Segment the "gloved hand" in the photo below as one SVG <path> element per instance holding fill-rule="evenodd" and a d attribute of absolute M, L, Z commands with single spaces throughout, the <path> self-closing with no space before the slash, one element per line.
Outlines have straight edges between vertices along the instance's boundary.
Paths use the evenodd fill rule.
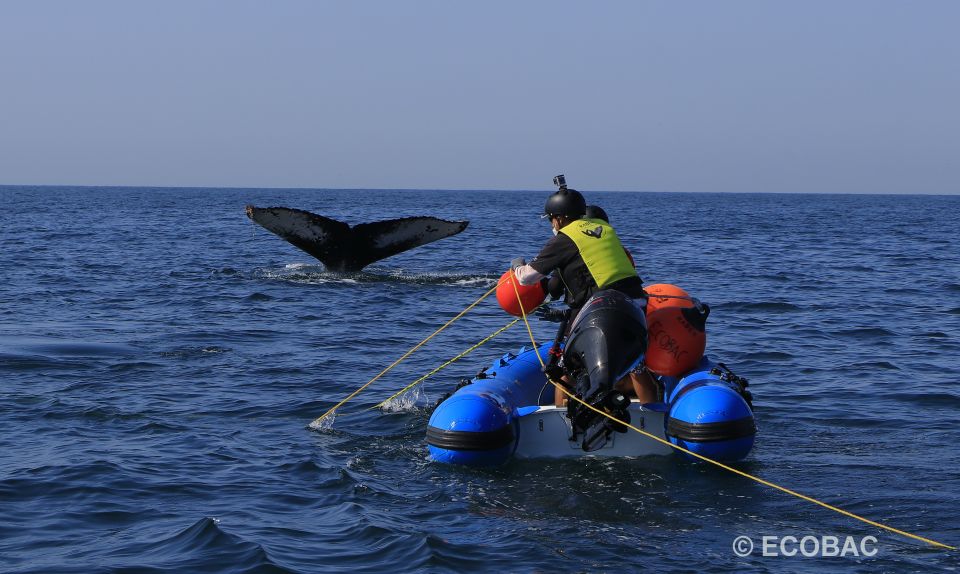
<path fill-rule="evenodd" d="M 542 306 L 536 310 L 534 313 L 540 320 L 560 323 L 567 315 L 569 309 L 553 309 L 546 306 Z"/>
<path fill-rule="evenodd" d="M 513 259 L 510 263 L 510 268 L 512 271 L 519 267 L 526 265 L 526 260 L 522 257 L 518 257 Z"/>

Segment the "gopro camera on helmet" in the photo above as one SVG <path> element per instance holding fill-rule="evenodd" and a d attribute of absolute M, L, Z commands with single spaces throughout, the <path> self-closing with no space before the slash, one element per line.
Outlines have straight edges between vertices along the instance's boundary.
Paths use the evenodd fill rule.
<path fill-rule="evenodd" d="M 561 175 L 556 175 L 553 179 L 553 183 L 561 190 L 567 189 L 567 186 L 564 174 L 559 174 Z"/>

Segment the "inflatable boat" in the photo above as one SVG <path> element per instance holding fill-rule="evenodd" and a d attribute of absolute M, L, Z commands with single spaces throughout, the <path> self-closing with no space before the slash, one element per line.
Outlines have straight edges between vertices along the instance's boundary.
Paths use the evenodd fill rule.
<path fill-rule="evenodd" d="M 425 438 L 433 461 L 473 466 L 496 466 L 515 458 L 547 458 L 592 456 L 631 457 L 669 454 L 680 451 L 629 428 L 627 424 L 699 455 L 722 461 L 739 461 L 751 452 L 757 430 L 746 380 L 705 355 L 705 321 L 710 308 L 689 297 L 676 296 L 666 306 L 642 308 L 637 302 L 615 291 L 600 291 L 586 303 L 571 326 L 564 345 L 557 341 L 503 355 L 439 403 L 429 419 Z M 658 389 L 658 401 L 642 403 L 617 390 L 617 382 L 631 372 L 650 372 Z M 566 407 L 554 407 L 554 386 L 548 379 L 545 370 L 557 381 L 562 374 L 579 400 L 569 400 Z"/>

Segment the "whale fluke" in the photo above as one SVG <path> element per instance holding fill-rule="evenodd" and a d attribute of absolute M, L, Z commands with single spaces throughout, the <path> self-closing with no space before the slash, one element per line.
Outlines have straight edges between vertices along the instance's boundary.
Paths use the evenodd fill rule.
<path fill-rule="evenodd" d="M 361 224 L 354 226 L 303 210 L 281 207 L 258 208 L 252 205 L 246 205 L 246 214 L 253 221 L 319 260 L 331 271 L 358 271 L 371 263 L 428 243 L 458 234 L 467 227 L 469 221 L 448 221 L 432 217 L 408 217 Z"/>

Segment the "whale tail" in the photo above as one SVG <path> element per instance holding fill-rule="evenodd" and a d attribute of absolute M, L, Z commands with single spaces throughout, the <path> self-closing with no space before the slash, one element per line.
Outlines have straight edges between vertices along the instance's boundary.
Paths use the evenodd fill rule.
<path fill-rule="evenodd" d="M 431 217 L 408 217 L 361 224 L 354 226 L 303 210 L 281 207 L 259 208 L 248 204 L 245 209 L 247 215 L 251 220 L 319 260 L 331 271 L 358 271 L 371 263 L 438 240 L 458 234 L 467 227 L 469 221 L 448 221 Z"/>

